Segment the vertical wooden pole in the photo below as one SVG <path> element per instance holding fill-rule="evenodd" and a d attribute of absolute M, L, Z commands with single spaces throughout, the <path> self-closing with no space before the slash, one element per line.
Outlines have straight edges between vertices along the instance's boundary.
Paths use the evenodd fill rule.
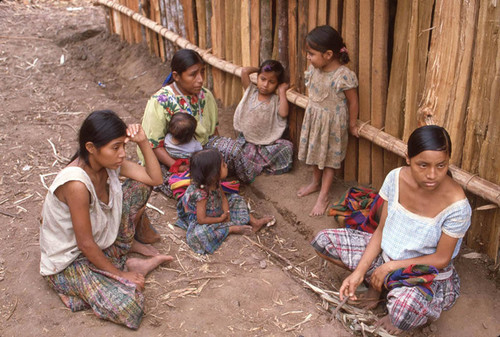
<path fill-rule="evenodd" d="M 388 43 L 389 7 L 389 0 L 374 0 L 372 58 L 371 81 L 371 125 L 377 128 L 383 128 L 385 119 L 384 115 L 386 108 L 387 98 L 388 76 L 387 51 Z M 377 189 L 381 187 L 384 180 L 383 149 L 372 143 L 371 156 L 372 177 L 371 182 L 373 187 Z"/>
<path fill-rule="evenodd" d="M 225 0 L 212 0 L 212 16 L 211 20 L 212 38 L 212 47 L 214 55 L 218 57 L 223 59 L 225 56 L 225 49 L 224 45 L 225 41 L 224 27 L 221 23 L 225 20 L 224 10 Z M 223 97 L 224 84 L 225 78 L 223 72 L 220 70 L 213 68 L 212 70 L 214 86 L 213 87 L 213 93 L 217 98 L 222 99 Z"/>
<path fill-rule="evenodd" d="M 196 33 L 193 14 L 194 14 L 193 5 L 193 0 L 181 0 L 181 4 L 183 9 L 184 17 L 184 21 L 186 29 L 186 38 L 191 42 L 194 44 L 198 44 L 198 42 L 195 37 Z"/>
<path fill-rule="evenodd" d="M 156 36 L 155 53 L 156 55 L 161 58 L 161 59 L 164 63 L 166 59 L 165 54 L 164 38 L 160 35 L 156 33 L 154 33 L 155 38 Z M 161 13 L 159 1 L 161 0 L 152 0 L 152 6 L 153 10 L 152 14 L 153 14 L 151 19 L 156 22 L 156 23 L 161 24 Z"/>
<path fill-rule="evenodd" d="M 206 40 L 207 42 L 206 29 L 206 11 L 205 0 L 196 0 L 196 11 L 197 17 L 196 19 L 198 31 L 198 43 L 199 47 L 203 49 L 207 49 L 207 45 Z"/>
<path fill-rule="evenodd" d="M 274 43 L 278 45 L 278 60 L 283 64 L 284 68 L 288 71 L 289 65 L 289 61 L 288 48 L 289 44 L 288 37 L 288 30 L 289 26 L 288 21 L 288 0 L 278 0 L 277 5 L 278 40 Z"/>
<path fill-rule="evenodd" d="M 260 56 L 260 0 L 250 0 L 250 21 L 251 29 L 250 33 L 251 39 L 251 66 L 259 66 L 260 64 L 259 56 Z"/>
<path fill-rule="evenodd" d="M 242 57 L 241 20 L 241 3 L 235 2 L 233 6 L 233 14 L 232 18 L 233 22 L 233 33 L 231 37 L 232 41 L 232 47 L 233 63 L 237 65 L 242 65 Z M 237 104 L 240 100 L 242 96 L 241 84 L 241 80 L 238 76 L 230 75 L 232 84 L 230 92 L 230 96 L 227 104 L 232 105 Z"/>
<path fill-rule="evenodd" d="M 360 1 L 359 16 L 359 103 L 359 119 L 363 121 L 371 121 L 371 84 L 372 80 L 371 71 L 372 47 L 373 7 L 373 0 Z M 359 139 L 359 157 L 358 161 L 359 165 L 358 179 L 358 183 L 366 185 L 371 183 L 371 142 L 365 139 Z"/>
<path fill-rule="evenodd" d="M 411 18 L 412 4 L 410 1 L 402 1 L 397 4 L 397 9 L 394 28 L 394 36 L 392 60 L 388 91 L 385 124 L 385 132 L 399 139 L 402 139 L 404 120 L 404 101 L 406 89 L 406 72 L 408 61 L 408 41 L 410 18 Z M 384 175 L 402 164 L 399 156 L 389 151 L 384 151 Z"/>
<path fill-rule="evenodd" d="M 308 11 L 307 22 L 308 32 L 315 28 L 318 24 L 318 0 L 309 0 L 308 3 Z"/>
<path fill-rule="evenodd" d="M 296 89 L 299 76 L 298 71 L 298 59 L 300 55 L 297 50 L 297 22 L 298 18 L 297 7 L 297 0 L 290 0 L 288 3 L 288 57 L 289 65 L 287 70 L 289 75 L 290 87 Z M 299 143 L 300 129 L 297 129 L 297 118 L 299 108 L 292 104 L 288 105 L 290 107 L 288 119 L 288 135 L 294 146 L 294 152 L 296 152 Z"/>
<path fill-rule="evenodd" d="M 359 2 L 356 0 L 345 0 L 343 10 L 342 29 L 344 41 L 348 49 L 351 61 L 348 65 L 353 71 L 357 73 L 358 67 L 358 50 L 359 46 L 358 39 L 359 25 L 358 27 L 359 19 Z M 344 161 L 344 180 L 349 181 L 353 181 L 357 180 L 358 174 L 358 152 L 359 142 L 357 138 L 352 136 L 349 136 L 346 158 Z M 358 89 L 358 95 L 360 94 L 359 87 Z"/>
<path fill-rule="evenodd" d="M 341 30 L 339 26 L 339 4 L 340 0 L 330 0 L 328 12 L 328 25 L 329 25 L 338 31 L 341 32 Z"/>
<path fill-rule="evenodd" d="M 475 43 L 473 54 L 472 82 L 468 110 L 465 142 L 463 150 L 462 168 L 476 174 L 497 184 L 500 184 L 500 162 L 499 158 L 500 138 L 500 114 L 498 110 L 500 103 L 500 66 L 500 38 L 498 32 L 500 25 L 498 19 L 500 15 L 500 7 L 488 1 L 481 1 L 480 3 L 475 35 Z M 495 209 L 487 211 L 473 211 L 472 224 L 467 234 L 467 245 L 472 248 L 486 253 L 498 263 L 498 256 L 500 240 L 500 209 Z M 474 199 L 478 206 L 485 202 L 478 198 Z"/>
<path fill-rule="evenodd" d="M 212 13 L 212 7 L 211 0 L 204 0 L 205 2 L 205 7 L 206 27 L 205 32 L 206 48 L 211 50 L 212 46 L 212 31 L 211 27 Z M 206 78 L 205 82 L 207 87 L 211 90 L 213 91 L 213 71 L 212 67 L 207 67 L 206 72 Z"/>
<path fill-rule="evenodd" d="M 251 44 L 251 34 L 250 11 L 250 0 L 242 0 L 241 3 L 241 46 L 242 66 L 251 66 L 251 50 L 250 52 L 251 47 L 250 42 Z"/>
<path fill-rule="evenodd" d="M 260 63 L 272 57 L 272 41 L 273 37 L 272 32 L 272 4 L 271 0 L 261 0 L 260 5 L 260 33 L 261 37 L 260 44 Z"/>
<path fill-rule="evenodd" d="M 318 13 L 317 18 L 317 24 L 318 26 L 327 24 L 327 0 L 318 0 L 318 4 L 317 13 Z"/>

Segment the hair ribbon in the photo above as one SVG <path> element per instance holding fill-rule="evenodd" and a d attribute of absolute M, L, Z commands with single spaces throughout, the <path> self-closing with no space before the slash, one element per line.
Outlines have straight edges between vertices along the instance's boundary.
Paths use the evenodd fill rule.
<path fill-rule="evenodd" d="M 162 85 L 162 87 L 167 85 L 170 80 L 171 80 L 173 75 L 172 76 L 172 72 L 171 71 L 164 81 Z"/>
<path fill-rule="evenodd" d="M 346 47 L 342 47 L 340 50 L 340 53 L 348 53 L 348 51 Z"/>

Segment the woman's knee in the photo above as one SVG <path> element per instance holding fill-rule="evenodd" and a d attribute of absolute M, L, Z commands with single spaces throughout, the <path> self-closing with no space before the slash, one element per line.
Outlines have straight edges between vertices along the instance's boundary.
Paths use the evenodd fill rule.
<path fill-rule="evenodd" d="M 388 293 L 387 300 L 387 310 L 392 324 L 400 330 L 409 330 L 424 325 L 429 320 L 435 320 L 440 316 L 440 311 L 432 310 L 430 306 L 431 301 L 427 300 L 417 287 L 400 287 L 392 290 Z"/>

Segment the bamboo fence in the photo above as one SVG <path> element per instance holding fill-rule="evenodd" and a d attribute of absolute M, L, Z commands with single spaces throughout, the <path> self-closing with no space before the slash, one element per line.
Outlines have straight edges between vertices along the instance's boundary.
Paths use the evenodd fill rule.
<path fill-rule="evenodd" d="M 406 150 L 405 140 L 418 125 L 437 124 L 446 127 L 452 138 L 453 148 L 451 169 L 455 179 L 468 191 L 478 196 L 469 198 L 474 209 L 472 226 L 467 235 L 467 245 L 496 259 L 499 251 L 500 233 L 500 151 L 500 115 L 498 111 L 500 96 L 500 56 L 499 49 L 500 9 L 493 0 L 472 0 L 457 2 L 442 0 L 245 0 L 239 1 L 217 0 L 93 0 L 108 7 L 109 28 L 130 43 L 146 42 L 150 51 L 167 62 L 178 47 L 196 49 L 210 66 L 206 84 L 225 106 L 237 104 L 242 94 L 240 80 L 241 66 L 256 66 L 267 58 L 279 59 L 289 69 L 291 89 L 286 96 L 293 105 L 289 117 L 289 137 L 296 145 L 307 100 L 304 84 L 304 71 L 307 67 L 304 44 L 306 33 L 317 25 L 328 24 L 341 31 L 352 59 L 348 66 L 358 74 L 360 140 L 350 137 L 343 173 L 344 180 L 353 180 L 379 188 L 388 172 L 401 164 Z"/>

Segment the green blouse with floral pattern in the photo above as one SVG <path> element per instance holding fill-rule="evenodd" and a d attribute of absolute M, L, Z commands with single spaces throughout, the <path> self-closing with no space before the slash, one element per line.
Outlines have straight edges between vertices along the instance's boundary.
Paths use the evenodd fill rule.
<path fill-rule="evenodd" d="M 142 126 L 149 141 L 153 149 L 164 145 L 164 139 L 166 135 L 171 117 L 176 113 L 182 112 L 191 114 L 198 122 L 194 137 L 204 146 L 208 141 L 209 137 L 213 135 L 218 124 L 218 108 L 213 94 L 204 87 L 198 95 L 188 96 L 176 95 L 170 86 L 163 87 L 150 98 L 147 104 L 142 121 Z M 137 151 L 140 161 L 145 162 L 142 153 L 138 147 Z"/>

